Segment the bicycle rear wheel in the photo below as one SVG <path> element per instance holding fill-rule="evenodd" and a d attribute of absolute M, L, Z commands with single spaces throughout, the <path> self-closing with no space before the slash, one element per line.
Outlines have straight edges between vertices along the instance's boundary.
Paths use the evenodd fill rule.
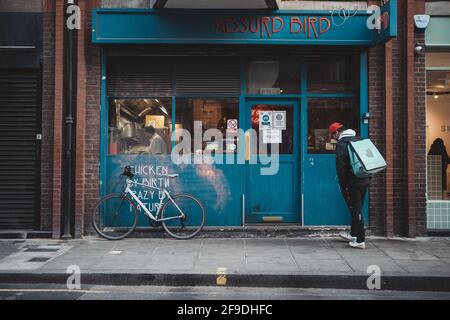
<path fill-rule="evenodd" d="M 165 202 L 161 210 L 161 219 L 171 219 L 169 220 L 163 220 L 162 225 L 167 233 L 174 238 L 179 239 L 188 239 L 193 237 L 199 233 L 203 227 L 205 222 L 205 209 L 201 202 L 194 197 L 189 195 L 177 195 L 172 197 L 173 201 L 169 199 Z M 184 218 L 181 217 L 181 213 L 179 209 L 184 213 Z"/>
<path fill-rule="evenodd" d="M 124 238 L 130 234 L 136 227 L 138 218 L 138 213 L 135 205 L 125 194 L 110 194 L 101 199 L 98 203 L 93 212 L 92 219 L 93 227 L 99 235 L 109 240 L 119 240 Z"/>

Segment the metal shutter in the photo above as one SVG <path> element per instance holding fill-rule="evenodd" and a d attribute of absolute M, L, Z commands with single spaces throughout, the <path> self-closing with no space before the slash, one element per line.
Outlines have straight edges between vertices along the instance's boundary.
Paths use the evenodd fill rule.
<path fill-rule="evenodd" d="M 34 70 L 24 70 L 0 69 L 0 229 L 31 229 L 36 228 L 38 214 L 37 209 L 38 197 L 39 159 L 39 146 L 36 137 L 38 126 L 38 72 Z"/>
<path fill-rule="evenodd" d="M 172 64 L 170 59 L 164 59 L 152 57 L 132 57 L 127 56 L 123 57 L 109 57 L 107 63 L 107 92 L 110 97 L 137 97 L 160 96 L 172 96 L 172 85 L 171 76 Z"/>
<path fill-rule="evenodd" d="M 231 58 L 213 58 L 209 59 L 205 58 L 193 58 L 177 59 L 176 64 L 176 73 L 175 77 L 177 94 L 214 94 L 218 96 L 223 95 L 240 95 L 240 62 Z"/>

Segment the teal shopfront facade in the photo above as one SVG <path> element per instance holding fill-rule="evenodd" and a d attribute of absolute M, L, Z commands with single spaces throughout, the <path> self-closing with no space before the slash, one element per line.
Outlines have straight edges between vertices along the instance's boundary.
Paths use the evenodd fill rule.
<path fill-rule="evenodd" d="M 119 191 L 122 187 L 120 174 L 125 164 L 133 167 L 139 181 L 158 187 L 168 187 L 176 193 L 192 193 L 203 202 L 207 210 L 206 225 L 211 227 L 240 226 L 251 224 L 283 223 L 307 226 L 337 226 L 350 224 L 350 217 L 337 183 L 333 145 L 328 139 L 326 128 L 333 121 L 341 121 L 364 137 L 368 137 L 368 95 L 367 52 L 369 47 L 396 35 L 396 1 L 389 1 L 381 11 L 381 31 L 366 27 L 373 14 L 365 11 L 357 12 L 350 18 L 343 20 L 329 11 L 287 11 L 265 12 L 189 10 L 157 11 L 152 10 L 96 9 L 93 13 L 93 42 L 100 45 L 102 50 L 100 173 L 102 194 Z M 191 148 L 182 154 L 192 163 L 176 164 L 171 156 L 177 150 L 177 143 L 187 141 L 178 135 L 180 129 L 203 136 L 202 144 L 188 143 Z M 154 126 L 164 145 L 160 153 L 149 150 L 145 127 Z M 155 213 L 160 194 L 136 188 L 137 195 Z M 280 116 L 277 131 L 265 128 L 264 115 Z M 227 137 L 223 142 L 208 136 L 208 128 Z M 270 142 L 279 148 L 279 158 L 272 157 Z M 164 176 L 168 173 L 179 173 L 179 178 L 173 181 Z M 152 226 L 141 214 L 139 226 Z M 263 142 L 255 149 L 250 147 L 255 139 Z M 263 174 L 275 168 L 275 173 Z M 204 127 L 195 126 L 199 120 Z M 367 222 L 368 211 L 366 203 L 365 212 Z"/>

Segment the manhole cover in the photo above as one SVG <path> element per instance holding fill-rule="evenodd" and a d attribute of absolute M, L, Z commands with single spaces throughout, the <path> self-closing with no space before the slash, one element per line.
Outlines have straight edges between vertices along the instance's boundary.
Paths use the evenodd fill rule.
<path fill-rule="evenodd" d="M 37 257 L 33 258 L 27 261 L 30 262 L 44 262 L 49 260 L 51 258 L 47 257 Z"/>

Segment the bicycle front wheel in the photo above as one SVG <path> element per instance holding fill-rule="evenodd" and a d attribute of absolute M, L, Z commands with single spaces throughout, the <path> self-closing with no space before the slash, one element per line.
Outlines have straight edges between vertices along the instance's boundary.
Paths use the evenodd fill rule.
<path fill-rule="evenodd" d="M 177 195 L 166 201 L 161 210 L 162 226 L 169 235 L 177 239 L 188 239 L 193 237 L 199 233 L 203 227 L 205 222 L 205 209 L 201 202 L 194 197 L 189 195 Z"/>
<path fill-rule="evenodd" d="M 93 226 L 96 232 L 101 236 L 109 240 L 119 240 L 124 238 L 130 234 L 136 227 L 138 218 L 138 213 L 135 205 L 125 194 L 110 194 L 101 199 L 98 203 L 93 212 L 92 219 Z"/>

